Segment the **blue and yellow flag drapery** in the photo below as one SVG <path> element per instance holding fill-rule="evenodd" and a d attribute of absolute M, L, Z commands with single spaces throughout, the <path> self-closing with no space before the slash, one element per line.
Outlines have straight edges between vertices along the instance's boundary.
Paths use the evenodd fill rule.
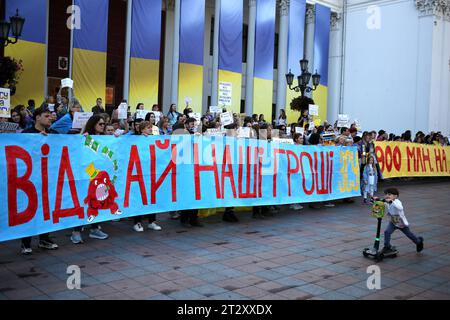
<path fill-rule="evenodd" d="M 16 9 L 19 9 L 19 14 L 26 19 L 21 37 L 16 44 L 5 47 L 5 55 L 22 61 L 24 70 L 20 77 L 18 84 L 16 86 L 16 93 L 12 96 L 11 103 L 12 107 L 19 104 L 27 105 L 28 99 L 34 99 L 37 106 L 44 100 L 45 94 L 46 71 L 45 69 L 47 57 L 46 51 L 47 41 L 47 0 L 6 0 L 5 5 L 5 16 L 7 20 L 16 14 Z"/>
<path fill-rule="evenodd" d="M 189 97 L 191 101 L 189 105 L 195 112 L 202 112 L 203 90 L 203 66 L 204 44 L 205 12 L 205 0 L 181 0 L 180 39 L 180 54 L 179 67 L 178 90 L 178 106 L 182 111 L 186 105 L 185 99 Z"/>
<path fill-rule="evenodd" d="M 74 0 L 74 5 L 79 6 L 81 22 L 80 29 L 73 29 L 73 57 L 72 78 L 74 81 L 74 93 L 82 105 L 85 111 L 90 111 L 92 106 L 94 106 L 97 98 L 101 98 L 105 101 L 106 87 L 107 45 L 108 17 L 108 12 L 109 0 Z"/>
<path fill-rule="evenodd" d="M 276 0 L 259 0 L 256 4 L 256 17 L 255 40 L 255 50 L 254 77 L 253 81 L 254 85 L 253 96 L 253 113 L 260 114 L 264 114 L 266 120 L 270 120 L 272 116 L 273 88 L 273 72 L 274 50 L 275 25 L 276 9 Z"/>
<path fill-rule="evenodd" d="M 300 75 L 301 73 L 299 61 L 304 58 L 304 42 L 305 26 L 306 4 L 306 0 L 291 0 L 290 4 L 289 17 L 288 40 L 288 55 L 287 59 L 288 61 L 287 70 L 296 75 Z M 297 121 L 300 115 L 299 111 L 291 110 L 290 106 L 291 100 L 301 94 L 287 88 L 286 95 L 286 105 L 285 109 L 287 117 L 288 123 L 292 123 Z M 297 80 L 295 79 L 293 84 L 297 85 Z"/>
<path fill-rule="evenodd" d="M 161 22 L 162 0 L 133 0 L 132 14 L 131 16 L 132 22 L 131 41 L 130 66 L 129 105 L 134 106 L 140 103 L 144 103 L 146 109 L 150 110 L 151 106 L 158 102 L 158 94 L 160 55 L 161 29 Z"/>
<path fill-rule="evenodd" d="M 313 94 L 314 103 L 319 106 L 319 116 L 314 118 L 320 119 L 322 122 L 327 120 L 327 110 L 328 88 L 328 74 L 329 52 L 330 23 L 331 9 L 322 5 L 316 4 L 315 9 L 316 9 L 315 24 L 314 51 L 314 69 L 312 73 L 318 72 L 321 76 L 320 84 L 317 89 Z"/>
<path fill-rule="evenodd" d="M 218 90 L 219 102 L 219 106 L 223 106 L 220 102 L 220 98 L 221 94 L 220 89 L 221 83 L 230 88 L 232 97 L 230 106 L 226 106 L 228 111 L 240 112 L 241 99 L 242 67 L 242 40 L 243 18 L 243 0 L 228 0 L 221 1 L 219 31 L 219 67 L 218 76 L 219 86 Z"/>

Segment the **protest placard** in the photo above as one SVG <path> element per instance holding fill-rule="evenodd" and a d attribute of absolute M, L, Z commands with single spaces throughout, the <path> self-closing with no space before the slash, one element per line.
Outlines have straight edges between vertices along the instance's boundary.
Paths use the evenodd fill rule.
<path fill-rule="evenodd" d="M 310 104 L 309 107 L 309 114 L 314 116 L 318 116 L 319 114 L 319 106 L 317 105 Z"/>
<path fill-rule="evenodd" d="M 222 125 L 225 126 L 231 124 L 235 123 L 234 122 L 233 114 L 230 112 L 225 112 L 220 114 L 220 120 Z"/>
<path fill-rule="evenodd" d="M 238 137 L 241 138 L 250 138 L 251 132 L 251 128 L 247 127 L 240 127 L 238 130 Z"/>
<path fill-rule="evenodd" d="M 0 117 L 6 118 L 10 118 L 11 117 L 10 112 L 10 89 L 8 88 L 0 88 Z"/>
<path fill-rule="evenodd" d="M 146 110 L 137 110 L 136 113 L 136 119 L 145 119 L 146 115 L 150 112 Z"/>
<path fill-rule="evenodd" d="M 85 125 L 89 119 L 93 114 L 92 112 L 75 112 L 74 115 L 72 126 L 73 129 L 83 129 Z"/>
<path fill-rule="evenodd" d="M 16 133 L 17 129 L 18 129 L 19 125 L 18 123 L 8 122 L 0 122 L 0 133 Z"/>
<path fill-rule="evenodd" d="M 118 107 L 118 119 L 127 119 L 128 108 L 127 103 L 121 103 Z"/>
<path fill-rule="evenodd" d="M 209 109 L 210 113 L 214 114 L 218 114 L 222 113 L 222 108 L 218 106 L 210 106 Z"/>
<path fill-rule="evenodd" d="M 219 82 L 219 92 L 218 97 L 219 105 L 224 106 L 231 106 L 232 104 L 232 83 L 226 82 Z"/>
<path fill-rule="evenodd" d="M 55 104 L 48 104 L 48 108 L 50 112 L 55 112 Z"/>
<path fill-rule="evenodd" d="M 69 78 L 66 78 L 61 80 L 61 88 L 66 88 L 64 87 L 73 88 L 73 80 Z"/>
<path fill-rule="evenodd" d="M 339 114 L 338 116 L 338 120 L 337 127 L 349 127 L 349 116 L 345 114 Z"/>

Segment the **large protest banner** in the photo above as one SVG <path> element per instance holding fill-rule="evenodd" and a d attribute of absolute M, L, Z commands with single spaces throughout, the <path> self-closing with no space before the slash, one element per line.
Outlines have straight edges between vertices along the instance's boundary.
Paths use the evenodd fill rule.
<path fill-rule="evenodd" d="M 119 218 L 152 213 L 186 209 L 300 203 L 359 196 L 359 169 L 356 147 L 319 147 L 272 143 L 260 140 L 213 136 L 209 137 L 183 135 L 166 137 L 124 136 L 117 138 L 113 136 L 69 136 L 28 134 L 1 134 L 0 139 L 0 201 L 3 205 L 0 214 L 0 241 L 64 229 Z"/>
<path fill-rule="evenodd" d="M 384 178 L 404 177 L 425 176 L 450 176 L 450 147 L 445 147 L 434 145 L 427 145 L 414 143 L 398 142 L 375 142 L 375 150 L 377 159 Z"/>

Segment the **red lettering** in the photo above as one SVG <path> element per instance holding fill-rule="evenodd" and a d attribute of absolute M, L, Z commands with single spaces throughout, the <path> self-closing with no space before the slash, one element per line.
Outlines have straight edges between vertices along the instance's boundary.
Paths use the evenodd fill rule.
<path fill-rule="evenodd" d="M 259 150 L 259 157 L 258 166 L 259 170 L 258 187 L 258 197 L 262 198 L 262 157 L 264 153 L 264 148 L 260 147 Z"/>
<path fill-rule="evenodd" d="M 441 154 L 441 150 L 436 148 L 434 149 L 435 159 L 436 167 L 437 171 L 442 172 L 443 170 L 443 166 Z"/>
<path fill-rule="evenodd" d="M 426 171 L 424 161 L 423 163 L 422 157 L 421 148 L 418 147 L 416 150 L 418 151 L 416 152 L 418 165 L 417 171 L 419 171 L 421 169 L 424 173 Z M 419 168 L 419 163 L 421 167 L 422 168 Z"/>
<path fill-rule="evenodd" d="M 60 218 L 75 216 L 77 216 L 81 219 L 85 218 L 84 217 L 84 208 L 80 206 L 77 193 L 75 181 L 73 173 L 71 166 L 70 159 L 68 151 L 68 147 L 63 147 L 61 157 L 58 175 L 57 187 L 56 192 L 56 200 L 55 209 L 53 212 L 53 223 L 58 223 Z M 61 209 L 64 183 L 64 178 L 67 173 L 69 187 L 74 207 L 65 209 Z"/>
<path fill-rule="evenodd" d="M 411 150 L 409 146 L 406 147 L 407 157 L 408 166 L 407 168 L 408 172 L 411 172 L 411 158 L 414 162 L 413 161 L 414 165 L 413 171 L 417 171 L 417 161 L 415 155 L 415 147 L 411 147 L 413 148 Z"/>
<path fill-rule="evenodd" d="M 283 149 L 279 149 L 275 148 L 273 149 L 274 155 L 274 164 L 273 183 L 273 197 L 276 197 L 277 195 L 277 184 L 278 158 L 278 154 L 285 154 L 286 151 Z"/>
<path fill-rule="evenodd" d="M 311 189 L 308 190 L 306 187 L 306 182 L 305 171 L 303 165 L 303 157 L 307 157 L 309 161 L 310 171 L 309 169 L 310 174 L 309 174 L 311 177 L 311 173 L 313 169 L 313 162 L 312 158 L 310 154 L 306 152 L 301 152 L 300 157 L 300 163 L 302 174 L 302 186 L 304 191 L 306 195 L 310 195 L 313 193 L 315 184 L 314 181 L 314 179 L 310 179 L 312 180 L 312 184 Z"/>
<path fill-rule="evenodd" d="M 239 198 L 255 198 L 257 190 L 256 189 L 256 182 L 254 183 L 255 187 L 253 191 L 250 190 L 251 168 L 251 150 L 250 146 L 247 146 L 246 151 L 246 191 L 244 194 L 242 189 L 243 181 L 243 150 L 242 146 L 239 146 L 239 158 L 238 181 L 238 194 Z M 257 170 L 254 169 L 255 179 L 257 179 Z"/>
<path fill-rule="evenodd" d="M 381 171 L 384 172 L 385 166 L 385 162 L 384 151 L 380 146 L 376 146 L 375 148 L 375 152 L 378 162 L 379 162 Z"/>
<path fill-rule="evenodd" d="M 392 168 L 392 151 L 390 146 L 386 146 L 385 153 L 385 159 L 387 172 L 391 172 Z"/>
<path fill-rule="evenodd" d="M 398 171 L 402 170 L 401 169 L 401 161 L 402 159 L 400 149 L 399 150 L 398 146 L 395 146 L 393 153 L 393 162 L 394 168 Z"/>
<path fill-rule="evenodd" d="M 232 163 L 230 151 L 230 147 L 229 145 L 225 145 L 225 149 L 224 149 L 222 165 L 221 174 L 221 183 L 222 197 L 221 197 L 223 200 L 225 193 L 225 178 L 229 179 L 234 199 L 235 197 L 236 199 L 236 190 L 233 172 L 232 167 Z"/>
<path fill-rule="evenodd" d="M 200 200 L 201 198 L 200 179 L 200 175 L 201 171 L 213 171 L 214 173 L 215 184 L 216 194 L 216 198 L 220 200 L 221 196 L 219 181 L 219 175 L 217 167 L 215 145 L 211 144 L 213 163 L 212 165 L 199 165 L 198 147 L 198 143 L 194 143 L 194 170 L 195 192 L 196 200 Z"/>
<path fill-rule="evenodd" d="M 325 163 L 326 159 L 323 152 L 320 152 L 321 165 L 320 170 L 321 182 L 321 186 L 319 185 L 317 175 L 316 178 L 317 194 L 327 194 L 328 192 L 328 188 L 326 183 L 325 182 Z M 315 152 L 315 160 L 316 162 L 315 167 L 317 171 L 317 155 Z M 316 175 L 318 174 L 317 172 Z"/>
<path fill-rule="evenodd" d="M 23 148 L 16 146 L 5 146 L 5 153 L 7 169 L 8 193 L 8 220 L 9 226 L 15 226 L 27 223 L 34 218 L 38 206 L 36 189 L 34 185 L 29 179 L 32 173 L 32 160 L 30 155 Z M 22 212 L 18 212 L 17 203 L 17 190 L 22 190 L 26 195 L 28 199 L 28 204 L 26 209 Z M 22 177 L 17 177 L 17 159 L 21 160 L 25 163 L 26 171 Z"/>
<path fill-rule="evenodd" d="M 299 160 L 295 153 L 293 151 L 289 150 L 286 151 L 287 160 L 287 164 L 288 168 L 287 172 L 288 188 L 288 195 L 291 196 L 291 175 L 294 174 L 298 173 L 299 169 Z M 290 156 L 291 156 L 294 158 L 295 162 L 296 163 L 295 168 L 291 168 L 291 160 Z"/>
<path fill-rule="evenodd" d="M 156 204 L 156 193 L 159 188 L 164 181 L 168 174 L 171 173 L 171 184 L 172 202 L 176 202 L 176 157 L 177 153 L 176 144 L 172 144 L 171 149 L 171 158 L 169 162 L 164 171 L 156 182 L 156 156 L 155 145 L 150 145 L 151 169 L 150 167 L 151 187 L 151 204 Z M 160 149 L 164 150 L 169 148 L 170 140 L 166 139 L 163 143 L 156 141 L 156 146 Z"/>
<path fill-rule="evenodd" d="M 129 207 L 129 196 L 131 184 L 133 182 L 138 182 L 139 184 L 142 202 L 146 206 L 148 203 L 145 185 L 144 183 L 141 163 L 139 153 L 136 145 L 133 145 L 130 150 L 129 163 L 128 163 L 126 183 L 125 191 L 124 204 L 125 208 Z M 136 167 L 136 175 L 132 175 L 135 165 Z"/>
<path fill-rule="evenodd" d="M 429 150 L 430 149 L 426 148 L 426 156 L 425 153 L 425 148 L 422 148 L 423 158 L 423 162 L 428 163 L 429 167 L 431 172 L 434 172 L 434 170 L 431 163 L 431 159 L 429 154 Z"/>
<path fill-rule="evenodd" d="M 46 157 L 49 153 L 50 149 L 48 144 L 44 144 L 41 148 L 41 153 L 45 156 L 41 158 L 41 174 L 42 190 L 41 194 L 43 211 L 44 221 L 46 221 L 50 220 L 50 208 L 49 204 L 48 181 L 48 158 Z"/>

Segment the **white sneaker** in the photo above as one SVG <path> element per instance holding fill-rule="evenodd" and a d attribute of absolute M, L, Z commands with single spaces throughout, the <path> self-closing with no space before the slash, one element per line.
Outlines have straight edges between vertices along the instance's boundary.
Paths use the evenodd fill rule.
<path fill-rule="evenodd" d="M 151 222 L 148 226 L 148 229 L 150 229 L 158 231 L 162 230 L 162 228 L 154 222 L 152 224 Z"/>
<path fill-rule="evenodd" d="M 304 207 L 299 204 L 295 204 L 291 206 L 291 209 L 296 210 L 302 210 L 303 208 Z"/>
<path fill-rule="evenodd" d="M 134 227 L 133 227 L 136 232 L 143 232 L 144 230 L 144 229 L 141 223 L 139 222 L 135 224 Z"/>
<path fill-rule="evenodd" d="M 335 207 L 335 204 L 334 204 L 330 202 L 326 203 L 324 203 L 324 207 L 326 207 L 330 208 Z"/>

